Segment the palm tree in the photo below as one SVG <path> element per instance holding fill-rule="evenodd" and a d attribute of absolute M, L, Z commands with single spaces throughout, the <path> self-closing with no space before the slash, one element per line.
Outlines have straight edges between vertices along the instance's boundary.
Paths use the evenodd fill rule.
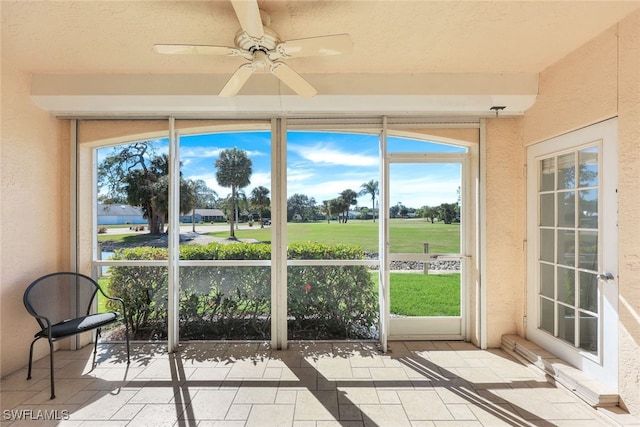
<path fill-rule="evenodd" d="M 340 197 L 344 202 L 344 213 L 345 211 L 344 223 L 347 223 L 349 208 L 352 205 L 357 205 L 357 194 L 354 190 L 350 189 L 346 189 L 340 193 Z"/>
<path fill-rule="evenodd" d="M 251 193 L 250 200 L 251 205 L 258 210 L 260 223 L 262 228 L 264 228 L 262 217 L 262 211 L 266 208 L 270 206 L 269 190 L 263 186 L 258 186 L 253 189 Z"/>
<path fill-rule="evenodd" d="M 377 195 L 379 195 L 379 182 L 376 180 L 369 180 L 371 181 L 361 184 L 361 190 L 359 195 L 371 195 L 372 201 L 372 206 L 373 222 L 375 222 L 375 200 Z"/>
<path fill-rule="evenodd" d="M 231 215 L 229 219 L 230 227 L 230 238 L 235 240 L 234 225 L 234 216 L 236 209 L 236 201 L 239 189 L 243 188 L 250 184 L 250 177 L 252 173 L 252 163 L 245 151 L 235 148 L 223 150 L 220 154 L 220 157 L 215 161 L 216 173 L 216 179 L 219 185 L 223 187 L 231 187 Z"/>
<path fill-rule="evenodd" d="M 325 200 L 324 202 L 323 200 L 322 210 L 325 214 L 326 215 L 327 223 L 330 223 L 331 218 L 332 214 L 332 206 L 334 205 L 333 200 Z"/>
<path fill-rule="evenodd" d="M 192 219 L 192 231 L 196 233 L 195 224 L 196 208 L 204 206 L 204 200 L 199 196 L 217 197 L 217 193 L 213 190 L 208 187 L 205 181 L 200 179 L 201 180 L 188 180 L 187 183 L 192 193 L 193 200 Z"/>

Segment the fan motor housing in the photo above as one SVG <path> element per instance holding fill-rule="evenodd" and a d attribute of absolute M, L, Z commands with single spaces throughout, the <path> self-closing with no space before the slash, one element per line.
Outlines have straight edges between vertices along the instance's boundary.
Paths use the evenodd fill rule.
<path fill-rule="evenodd" d="M 278 34 L 268 27 L 264 27 L 264 36 L 260 38 L 251 37 L 246 31 L 241 31 L 237 33 L 234 40 L 236 45 L 239 49 L 251 52 L 258 50 L 269 51 L 273 50 L 280 42 Z"/>

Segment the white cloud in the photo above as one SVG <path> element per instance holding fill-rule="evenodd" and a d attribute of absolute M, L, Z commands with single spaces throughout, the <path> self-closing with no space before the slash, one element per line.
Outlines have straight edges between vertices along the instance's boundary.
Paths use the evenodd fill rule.
<path fill-rule="evenodd" d="M 217 147 L 201 146 L 196 146 L 192 147 L 181 147 L 180 152 L 180 159 L 191 158 L 201 158 L 218 157 L 220 153 L 224 148 Z"/>
<path fill-rule="evenodd" d="M 303 158 L 314 163 L 329 165 L 360 166 L 377 166 L 379 162 L 378 156 L 371 156 L 348 152 L 332 147 L 328 144 L 318 143 L 312 146 L 305 146 L 292 144 L 288 146 L 289 150 L 293 151 Z"/>
<path fill-rule="evenodd" d="M 180 152 L 180 159 L 196 158 L 200 159 L 205 158 L 212 158 L 219 157 L 220 153 L 224 150 L 228 149 L 228 147 L 195 146 L 191 146 L 187 147 L 181 147 Z M 249 157 L 264 156 L 269 154 L 261 151 L 242 150 L 246 152 Z"/>

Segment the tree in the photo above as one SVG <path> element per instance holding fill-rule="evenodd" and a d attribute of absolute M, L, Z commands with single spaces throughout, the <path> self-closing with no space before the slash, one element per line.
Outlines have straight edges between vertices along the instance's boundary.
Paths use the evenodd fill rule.
<path fill-rule="evenodd" d="M 456 217 L 456 209 L 457 203 L 442 203 L 438 208 L 438 215 L 439 219 L 443 221 L 446 224 L 451 224 Z"/>
<path fill-rule="evenodd" d="M 357 199 L 358 193 L 351 189 L 347 189 L 340 192 L 340 197 L 344 202 L 343 208 L 343 212 L 345 212 L 344 223 L 347 223 L 348 215 L 349 210 L 350 206 L 357 204 Z"/>
<path fill-rule="evenodd" d="M 403 208 L 406 209 L 406 207 L 401 203 L 403 202 L 397 202 L 397 204 L 393 206 L 391 206 L 389 210 L 390 212 L 390 217 L 394 218 L 399 217 L 402 215 L 400 213 Z"/>
<path fill-rule="evenodd" d="M 246 219 L 247 217 L 246 213 L 249 203 L 248 199 L 244 191 L 238 190 L 236 194 L 235 213 L 236 222 L 235 223 L 235 229 L 237 230 L 239 227 L 239 223 L 242 218 Z"/>
<path fill-rule="evenodd" d="M 166 154 L 157 155 L 153 148 L 152 141 L 142 141 L 115 148 L 113 153 L 102 160 L 98 167 L 98 191 L 105 191 L 102 201 L 125 201 L 129 204 L 141 207 L 144 217 L 147 218 L 150 234 L 158 234 L 164 232 L 164 224 L 167 218 L 168 208 L 168 186 L 169 160 Z M 189 187 L 181 177 L 180 194 L 180 211 L 185 212 L 193 208 L 194 199 Z"/>
<path fill-rule="evenodd" d="M 196 214 L 195 209 L 201 207 L 206 207 L 209 200 L 213 199 L 214 201 L 218 194 L 213 190 L 209 188 L 204 180 L 188 180 L 187 183 L 194 197 L 192 213 L 192 231 L 195 232 L 195 216 Z"/>
<path fill-rule="evenodd" d="M 420 214 L 423 218 L 429 220 L 433 224 L 435 220 L 438 216 L 438 212 L 437 208 L 432 207 L 428 206 L 423 206 L 420 210 Z"/>
<path fill-rule="evenodd" d="M 315 198 L 302 194 L 297 193 L 288 198 L 287 203 L 287 220 L 291 222 L 297 214 L 303 221 L 315 220 L 315 215 L 317 210 Z"/>
<path fill-rule="evenodd" d="M 376 180 L 371 180 L 361 185 L 361 190 L 358 195 L 370 195 L 372 200 L 372 206 L 373 222 L 375 222 L 375 200 L 377 195 L 379 195 L 379 182 Z"/>
<path fill-rule="evenodd" d="M 322 212 L 326 215 L 327 223 L 330 223 L 331 218 L 332 214 L 332 200 L 324 200 L 322 206 Z"/>
<path fill-rule="evenodd" d="M 216 180 L 220 186 L 231 188 L 230 200 L 231 204 L 230 209 L 231 214 L 229 218 L 230 228 L 230 238 L 235 240 L 234 226 L 236 207 L 236 202 L 238 190 L 249 185 L 252 172 L 252 163 L 245 151 L 235 148 L 223 150 L 220 154 L 220 157 L 215 161 L 216 173 Z"/>
<path fill-rule="evenodd" d="M 262 213 L 263 215 L 263 210 L 269 207 L 271 203 L 269 196 L 270 191 L 266 187 L 262 186 L 258 186 L 251 191 L 250 202 L 253 208 L 254 208 L 258 211 L 261 228 L 264 228 L 263 220 Z"/>

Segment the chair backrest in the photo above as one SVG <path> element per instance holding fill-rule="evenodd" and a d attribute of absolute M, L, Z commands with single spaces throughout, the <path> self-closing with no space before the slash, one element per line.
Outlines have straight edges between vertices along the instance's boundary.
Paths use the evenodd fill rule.
<path fill-rule="evenodd" d="M 91 309 L 92 302 L 99 288 L 98 284 L 89 277 L 78 273 L 68 272 L 63 272 L 45 275 L 32 282 L 25 291 L 23 298 L 24 305 L 29 313 L 35 316 L 44 316 L 53 324 L 66 320 L 88 315 Z M 43 329 L 47 327 L 46 322 L 36 317 L 37 321 Z"/>

